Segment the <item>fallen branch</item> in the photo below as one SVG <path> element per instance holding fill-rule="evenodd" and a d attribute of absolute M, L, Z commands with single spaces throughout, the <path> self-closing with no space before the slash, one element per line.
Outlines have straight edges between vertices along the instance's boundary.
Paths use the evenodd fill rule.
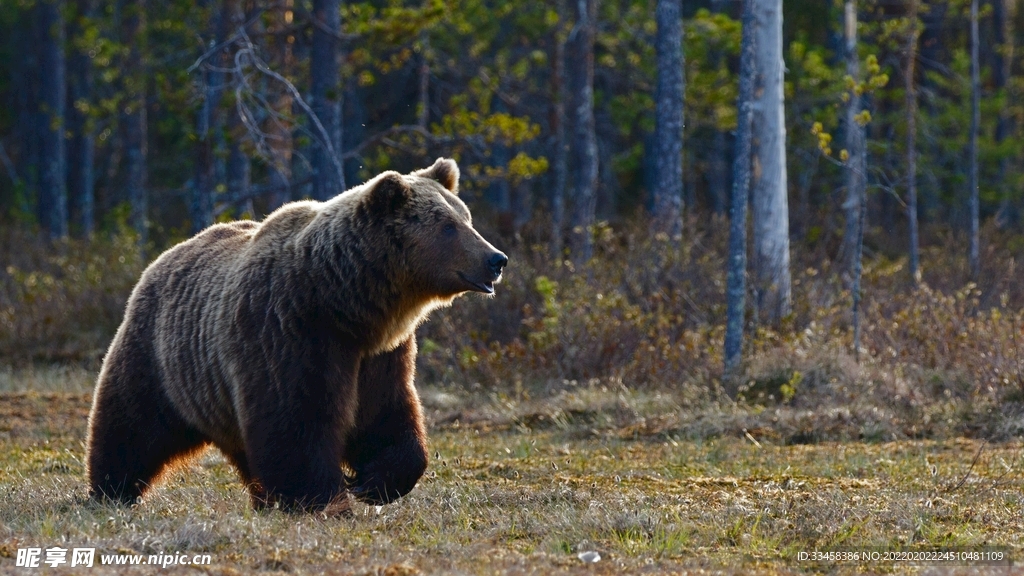
<path fill-rule="evenodd" d="M 946 488 L 945 492 L 952 492 L 962 487 L 967 481 L 979 459 L 982 452 L 988 441 L 983 441 L 970 465 L 967 471 L 957 484 L 956 484 L 951 487 Z"/>

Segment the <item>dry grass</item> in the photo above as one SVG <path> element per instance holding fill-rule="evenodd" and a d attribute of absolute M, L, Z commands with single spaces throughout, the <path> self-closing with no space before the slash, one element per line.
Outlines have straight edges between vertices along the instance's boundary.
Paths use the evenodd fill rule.
<path fill-rule="evenodd" d="M 0 366 L 0 393 L 39 391 L 70 393 L 86 393 L 91 391 L 96 380 L 96 373 L 76 365 L 45 365 L 16 368 Z"/>
<path fill-rule="evenodd" d="M 234 472 L 214 450 L 172 473 L 136 507 L 99 506 L 84 500 L 84 434 L 94 373 L 144 261 L 129 237 L 53 246 L 16 230 L 0 231 L 0 571 L 13 571 L 16 550 L 28 546 L 95 546 L 104 551 L 209 553 L 215 560 L 207 573 L 281 572 L 363 574 L 468 573 L 580 573 L 905 571 L 904 565 L 800 563 L 798 553 L 815 549 L 1003 546 L 1018 558 L 1022 551 L 1024 435 L 1024 272 L 1020 241 L 991 231 L 981 285 L 968 284 L 955 237 L 935 238 L 925 253 L 925 284 L 911 288 L 902 260 L 888 260 L 880 249 L 866 263 L 861 361 L 850 354 L 849 295 L 819 245 L 794 246 L 794 313 L 777 327 L 767 327 L 752 314 L 742 375 L 728 381 L 722 375 L 724 227 L 696 226 L 683 246 L 638 230 L 599 229 L 595 260 L 580 269 L 553 261 L 542 248 L 521 241 L 510 249 L 513 265 L 494 299 L 468 297 L 438 314 L 420 330 L 419 371 L 436 460 L 411 496 L 381 510 L 356 504 L 354 518 L 331 518 L 252 511 Z M 603 560 L 587 566 L 576 555 L 597 550 Z"/>
<path fill-rule="evenodd" d="M 584 385 L 542 402 L 526 398 L 426 389 L 423 396 L 432 421 L 431 452 L 436 453 L 426 476 L 408 498 L 380 509 L 356 504 L 354 518 L 328 518 L 251 510 L 235 473 L 215 450 L 174 471 L 141 504 L 130 508 L 86 502 L 82 458 L 89 394 L 45 391 L 49 377 L 24 372 L 9 380 L 0 396 L 0 572 L 13 571 L 16 548 L 30 546 L 95 546 L 105 553 L 208 552 L 214 559 L 208 573 L 468 574 L 645 573 L 720 571 L 778 573 L 856 570 L 891 571 L 893 565 L 799 563 L 797 553 L 816 549 L 1004 546 L 1019 558 L 1024 548 L 1024 496 L 1021 492 L 1024 447 L 1018 442 L 996 444 L 967 439 L 789 445 L 770 435 L 750 436 L 725 424 L 716 435 L 700 436 L 682 424 L 685 398 L 663 392 L 640 392 Z M 585 566 L 576 555 L 589 549 L 601 553 L 602 561 Z M 107 574 L 111 569 L 93 568 L 88 574 Z"/>

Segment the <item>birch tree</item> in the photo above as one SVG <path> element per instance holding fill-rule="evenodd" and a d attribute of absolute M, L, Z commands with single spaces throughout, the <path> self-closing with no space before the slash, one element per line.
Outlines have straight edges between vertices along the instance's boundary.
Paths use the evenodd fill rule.
<path fill-rule="evenodd" d="M 594 43 L 596 32 L 596 0 L 576 0 L 576 22 L 569 38 L 574 65 L 570 69 L 569 80 L 572 97 L 574 129 L 573 150 L 576 161 L 577 170 L 573 188 L 573 207 L 571 245 L 573 260 L 579 264 L 591 259 L 592 251 L 591 229 L 594 224 L 598 175 L 598 156 L 594 110 L 593 82 L 594 78 Z"/>
<path fill-rule="evenodd" d="M 564 0 L 557 0 L 558 22 L 552 34 L 552 61 L 550 94 L 551 102 L 551 133 L 552 174 L 553 182 L 550 200 L 552 225 L 551 232 L 551 249 L 556 261 L 561 261 L 563 248 L 562 239 L 565 210 L 565 196 L 568 172 L 566 130 L 566 117 L 565 58 L 566 40 L 564 36 L 564 30 L 566 18 L 566 9 Z"/>
<path fill-rule="evenodd" d="M 844 13 L 845 23 L 844 30 L 847 81 L 850 86 L 846 120 L 846 134 L 847 144 L 845 159 L 847 190 L 847 198 L 843 206 L 846 214 L 846 232 L 844 236 L 844 251 L 847 267 L 851 274 L 853 341 L 854 356 L 859 359 L 860 337 L 861 330 L 860 317 L 863 236 L 866 223 L 866 142 L 862 106 L 859 61 L 857 49 L 857 8 L 855 0 L 847 0 Z"/>
<path fill-rule="evenodd" d="M 845 225 L 840 259 L 844 271 L 853 274 L 859 236 L 861 196 L 865 188 L 866 175 L 862 168 L 865 151 L 865 135 L 861 119 L 862 107 L 861 91 L 858 86 L 860 77 L 860 68 L 857 48 L 858 42 L 857 28 L 858 24 L 856 1 L 846 0 L 844 10 L 844 54 L 848 83 L 851 87 L 847 93 L 848 99 L 845 118 L 845 149 L 848 155 L 843 160 L 846 166 L 846 198 L 842 206 L 845 217 Z"/>
<path fill-rule="evenodd" d="M 758 310 L 763 311 L 772 323 L 791 313 L 791 289 L 786 154 L 786 131 L 784 109 L 784 63 L 782 53 L 782 0 L 754 0 L 753 5 L 753 31 L 757 48 L 755 55 L 756 76 L 753 97 L 752 142 L 752 194 L 754 251 L 754 277 Z"/>

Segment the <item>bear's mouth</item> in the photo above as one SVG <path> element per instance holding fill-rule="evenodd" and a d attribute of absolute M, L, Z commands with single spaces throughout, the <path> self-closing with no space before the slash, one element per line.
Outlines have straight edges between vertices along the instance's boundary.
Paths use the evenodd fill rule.
<path fill-rule="evenodd" d="M 475 292 L 476 291 L 487 294 L 494 294 L 493 281 L 487 282 L 478 282 L 470 279 L 460 272 L 458 274 L 461 279 L 473 287 Z"/>

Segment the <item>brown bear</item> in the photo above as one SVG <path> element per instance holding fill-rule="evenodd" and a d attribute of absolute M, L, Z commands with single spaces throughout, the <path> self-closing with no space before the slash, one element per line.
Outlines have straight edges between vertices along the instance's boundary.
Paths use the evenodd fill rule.
<path fill-rule="evenodd" d="M 508 259 L 475 231 L 468 208 L 457 196 L 459 171 L 455 161 L 440 158 L 432 167 L 405 175 L 389 171 L 326 202 L 301 201 L 284 205 L 260 223 L 248 221 L 217 224 L 165 252 L 144 271 L 128 302 L 125 317 L 103 361 L 89 421 L 87 464 L 91 496 L 130 503 L 140 497 L 168 464 L 213 443 L 238 470 L 256 507 L 274 503 L 289 509 L 345 511 L 349 493 L 368 503 L 386 504 L 410 492 L 428 465 L 424 424 L 414 383 L 415 329 L 435 307 L 449 305 L 457 295 L 472 291 L 491 294 Z"/>

